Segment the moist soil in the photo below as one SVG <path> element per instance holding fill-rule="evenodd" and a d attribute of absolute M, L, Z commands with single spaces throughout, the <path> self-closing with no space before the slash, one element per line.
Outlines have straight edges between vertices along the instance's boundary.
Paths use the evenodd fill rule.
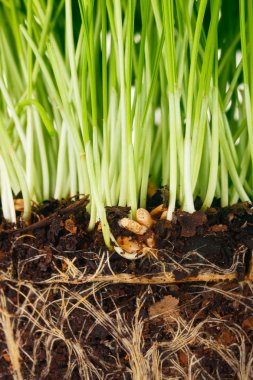
<path fill-rule="evenodd" d="M 253 379 L 253 288 L 249 276 L 253 243 L 253 211 L 249 203 L 241 203 L 228 208 L 213 207 L 203 213 L 199 210 L 190 215 L 178 209 L 171 222 L 161 219 L 159 213 L 152 228 L 146 235 L 136 236 L 120 227 L 118 221 L 129 214 L 129 208 L 107 207 L 107 215 L 114 237 L 127 236 L 143 244 L 151 234 L 155 237 L 156 247 L 139 260 L 131 261 L 108 251 L 104 245 L 102 233 L 98 224 L 93 232 L 88 231 L 89 216 L 85 208 L 89 200 L 84 200 L 49 201 L 33 208 L 32 223 L 27 226 L 19 218 L 16 226 L 10 225 L 1 217 L 0 238 L 0 379 L 136 379 Z M 231 280 L 211 283 L 213 274 L 222 276 Z M 207 281 L 199 282 L 197 277 L 204 273 Z M 151 202 L 149 208 L 157 206 Z"/>

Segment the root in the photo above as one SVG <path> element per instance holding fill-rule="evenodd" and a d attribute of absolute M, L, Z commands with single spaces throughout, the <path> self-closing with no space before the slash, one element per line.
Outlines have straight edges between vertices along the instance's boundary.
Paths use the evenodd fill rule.
<path fill-rule="evenodd" d="M 13 317 L 8 311 L 6 302 L 6 298 L 2 289 L 0 289 L 0 325 L 4 334 L 9 357 L 12 369 L 13 378 L 16 380 L 23 380 L 23 377 L 21 373 L 20 360 L 20 344 L 19 339 L 14 331 L 14 326 Z"/>
<path fill-rule="evenodd" d="M 20 302 L 16 305 L 12 304 L 13 316 L 7 312 L 6 299 L 1 291 L 1 307 L 4 312 L 1 316 L 2 330 L 6 332 L 6 345 L 11 361 L 14 379 L 20 380 L 24 379 L 23 370 L 29 371 L 31 380 L 46 379 L 55 363 L 55 352 L 61 347 L 67 357 L 64 378 L 69 379 L 77 374 L 82 378 L 89 380 L 115 379 L 120 373 L 120 378 L 127 379 L 130 375 L 133 380 L 187 379 L 220 379 L 219 367 L 215 377 L 211 376 L 202 364 L 205 357 L 205 350 L 212 351 L 227 364 L 233 378 L 237 376 L 239 380 L 250 380 L 253 375 L 253 349 L 249 349 L 250 342 L 245 332 L 240 326 L 217 318 L 207 317 L 199 322 L 199 317 L 204 307 L 190 320 L 183 317 L 184 304 L 178 309 L 178 313 L 167 318 L 161 315 L 160 326 L 167 338 L 161 340 L 159 335 L 152 335 L 152 340 L 148 343 L 145 339 L 145 330 L 148 323 L 151 332 L 158 316 L 148 317 L 142 312 L 146 307 L 147 296 L 153 289 L 148 286 L 135 300 L 135 311 L 130 319 L 114 298 L 110 298 L 111 306 L 109 312 L 104 306 L 108 304 L 105 300 L 109 283 L 97 283 L 74 286 L 66 286 L 62 284 L 47 284 L 43 286 L 29 283 L 19 282 L 19 286 L 7 284 L 12 293 L 16 293 Z M 191 302 L 195 302 L 203 292 L 216 292 L 229 299 L 233 299 L 249 309 L 253 297 L 236 296 L 237 288 L 227 291 L 215 286 L 196 288 L 196 294 Z M 102 344 L 113 354 L 107 362 L 102 356 L 97 358 L 89 339 L 96 333 L 96 329 L 108 332 L 111 338 L 107 341 L 104 337 Z M 210 325 L 229 329 L 233 337 L 233 343 L 227 346 L 207 335 L 208 327 Z M 37 372 L 41 365 L 39 359 L 43 351 L 45 356 L 43 371 Z M 33 352 L 26 352 L 30 338 L 34 337 Z M 82 316 L 77 334 L 75 320 L 77 315 Z M 125 355 L 126 367 L 122 369 L 122 351 Z M 203 352 L 203 356 L 196 355 L 196 351 Z M 93 320 L 92 324 L 86 324 L 89 319 Z"/>

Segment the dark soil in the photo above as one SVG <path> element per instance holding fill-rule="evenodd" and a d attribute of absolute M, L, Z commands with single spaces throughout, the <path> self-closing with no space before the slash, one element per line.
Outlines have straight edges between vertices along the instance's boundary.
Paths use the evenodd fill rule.
<path fill-rule="evenodd" d="M 7 307 L 13 326 L 14 337 L 20 349 L 21 371 L 24 379 L 112 379 L 141 379 L 156 379 L 160 378 L 187 379 L 190 372 L 194 379 L 252 379 L 253 307 L 252 289 L 248 284 L 240 285 L 236 282 L 222 283 L 210 287 L 204 284 L 178 285 L 110 285 L 48 286 L 27 284 L 15 285 L 6 282 L 1 284 L 7 300 Z M 0 334 L 0 379 L 13 379 L 13 370 L 5 341 L 4 324 Z M 166 310 L 169 312 L 161 317 L 155 315 Z"/>
<path fill-rule="evenodd" d="M 25 227 L 20 219 L 16 227 L 10 226 L 1 218 L 0 237 L 0 379 L 112 379 L 224 379 L 253 379 L 253 316 L 253 298 L 252 283 L 244 281 L 249 268 L 253 243 L 253 211 L 250 204 L 243 203 L 227 208 L 211 208 L 204 214 L 198 211 L 192 215 L 177 210 L 172 222 L 157 219 L 152 231 L 155 235 L 157 252 L 135 261 L 126 260 L 115 253 L 107 253 L 99 227 L 94 232 L 87 232 L 89 216 L 85 209 L 87 199 L 80 201 L 59 202 L 55 201 L 47 202 L 33 210 L 33 223 Z M 144 242 L 147 236 L 136 236 L 120 227 L 117 221 L 128 214 L 129 208 L 107 208 L 108 219 L 115 237 L 127 235 Z M 201 283 L 184 284 L 190 276 L 194 280 L 201 273 L 233 275 L 235 280 L 215 284 Z M 159 278 L 162 274 L 166 281 L 168 273 L 183 284 L 148 284 L 149 280 Z M 13 353 L 7 340 L 8 335 L 12 337 L 19 356 L 20 374 L 13 364 Z M 144 276 L 146 284 L 137 284 Z"/>
<path fill-rule="evenodd" d="M 222 273 L 236 273 L 238 279 L 243 279 L 247 270 L 253 246 L 253 211 L 248 203 L 242 203 L 230 208 L 211 208 L 204 214 L 198 211 L 193 214 L 177 211 L 172 222 L 158 219 L 152 230 L 155 235 L 156 245 L 158 249 L 158 253 L 148 255 L 143 259 L 135 261 L 123 260 L 117 253 L 104 254 L 107 250 L 104 244 L 102 233 L 99 229 L 91 232 L 87 231 L 89 216 L 85 209 L 86 200 L 64 204 L 55 201 L 50 203 L 45 202 L 40 208 L 34 209 L 33 217 L 34 223 L 24 227 L 19 222 L 20 228 L 14 229 L 3 221 L 0 230 L 0 269 L 5 273 L 12 268 L 10 279 L 43 282 L 52 278 L 67 269 L 66 260 L 72 262 L 77 269 L 86 275 L 93 274 L 103 261 L 103 266 L 98 272 L 103 275 L 119 274 L 150 275 L 165 272 L 171 272 L 177 281 L 190 276 L 196 276 L 201 272 Z M 128 215 L 129 208 L 112 207 L 107 209 L 108 219 L 115 238 L 121 235 L 132 236 L 132 233 L 121 228 L 118 223 L 119 219 Z M 133 236 L 139 241 L 144 241 L 148 236 Z"/>

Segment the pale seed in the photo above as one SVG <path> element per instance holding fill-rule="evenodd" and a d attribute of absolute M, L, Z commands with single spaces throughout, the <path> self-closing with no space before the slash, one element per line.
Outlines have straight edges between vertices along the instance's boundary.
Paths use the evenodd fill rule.
<path fill-rule="evenodd" d="M 153 248 L 154 248 L 156 244 L 155 239 L 155 237 L 153 233 L 151 236 L 147 238 L 146 243 L 148 246 L 148 247 Z"/>
<path fill-rule="evenodd" d="M 147 227 L 139 224 L 139 223 L 131 219 L 127 218 L 121 218 L 123 219 L 119 220 L 119 225 L 123 228 L 127 229 L 127 230 L 132 232 L 138 235 L 142 235 L 146 233 L 147 231 Z"/>
<path fill-rule="evenodd" d="M 124 236 L 120 236 L 117 238 L 117 242 L 120 247 L 125 251 L 128 253 L 135 253 L 139 252 L 141 248 L 137 241 L 132 240 L 131 237 Z"/>
<path fill-rule="evenodd" d="M 150 213 L 151 216 L 154 216 L 165 211 L 167 211 L 167 208 L 164 207 L 163 204 L 160 204 L 160 205 L 153 209 Z"/>
<path fill-rule="evenodd" d="M 23 212 L 24 210 L 24 200 L 22 199 L 15 199 L 14 202 L 15 211 L 18 211 Z"/>
<path fill-rule="evenodd" d="M 160 219 L 165 220 L 167 219 L 167 210 L 166 210 L 164 211 L 163 211 L 160 217 Z"/>
<path fill-rule="evenodd" d="M 136 213 L 136 218 L 137 222 L 149 228 L 154 224 L 154 220 L 152 218 L 150 214 L 147 210 L 143 208 L 139 208 Z"/>

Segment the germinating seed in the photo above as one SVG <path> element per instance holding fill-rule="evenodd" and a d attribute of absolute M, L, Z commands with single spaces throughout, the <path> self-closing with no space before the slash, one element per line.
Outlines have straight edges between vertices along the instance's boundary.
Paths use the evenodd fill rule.
<path fill-rule="evenodd" d="M 122 218 L 119 222 L 119 224 L 121 227 L 126 229 L 138 235 L 142 235 L 146 233 L 148 229 L 146 226 L 141 225 L 137 222 L 131 219 L 127 218 Z"/>

